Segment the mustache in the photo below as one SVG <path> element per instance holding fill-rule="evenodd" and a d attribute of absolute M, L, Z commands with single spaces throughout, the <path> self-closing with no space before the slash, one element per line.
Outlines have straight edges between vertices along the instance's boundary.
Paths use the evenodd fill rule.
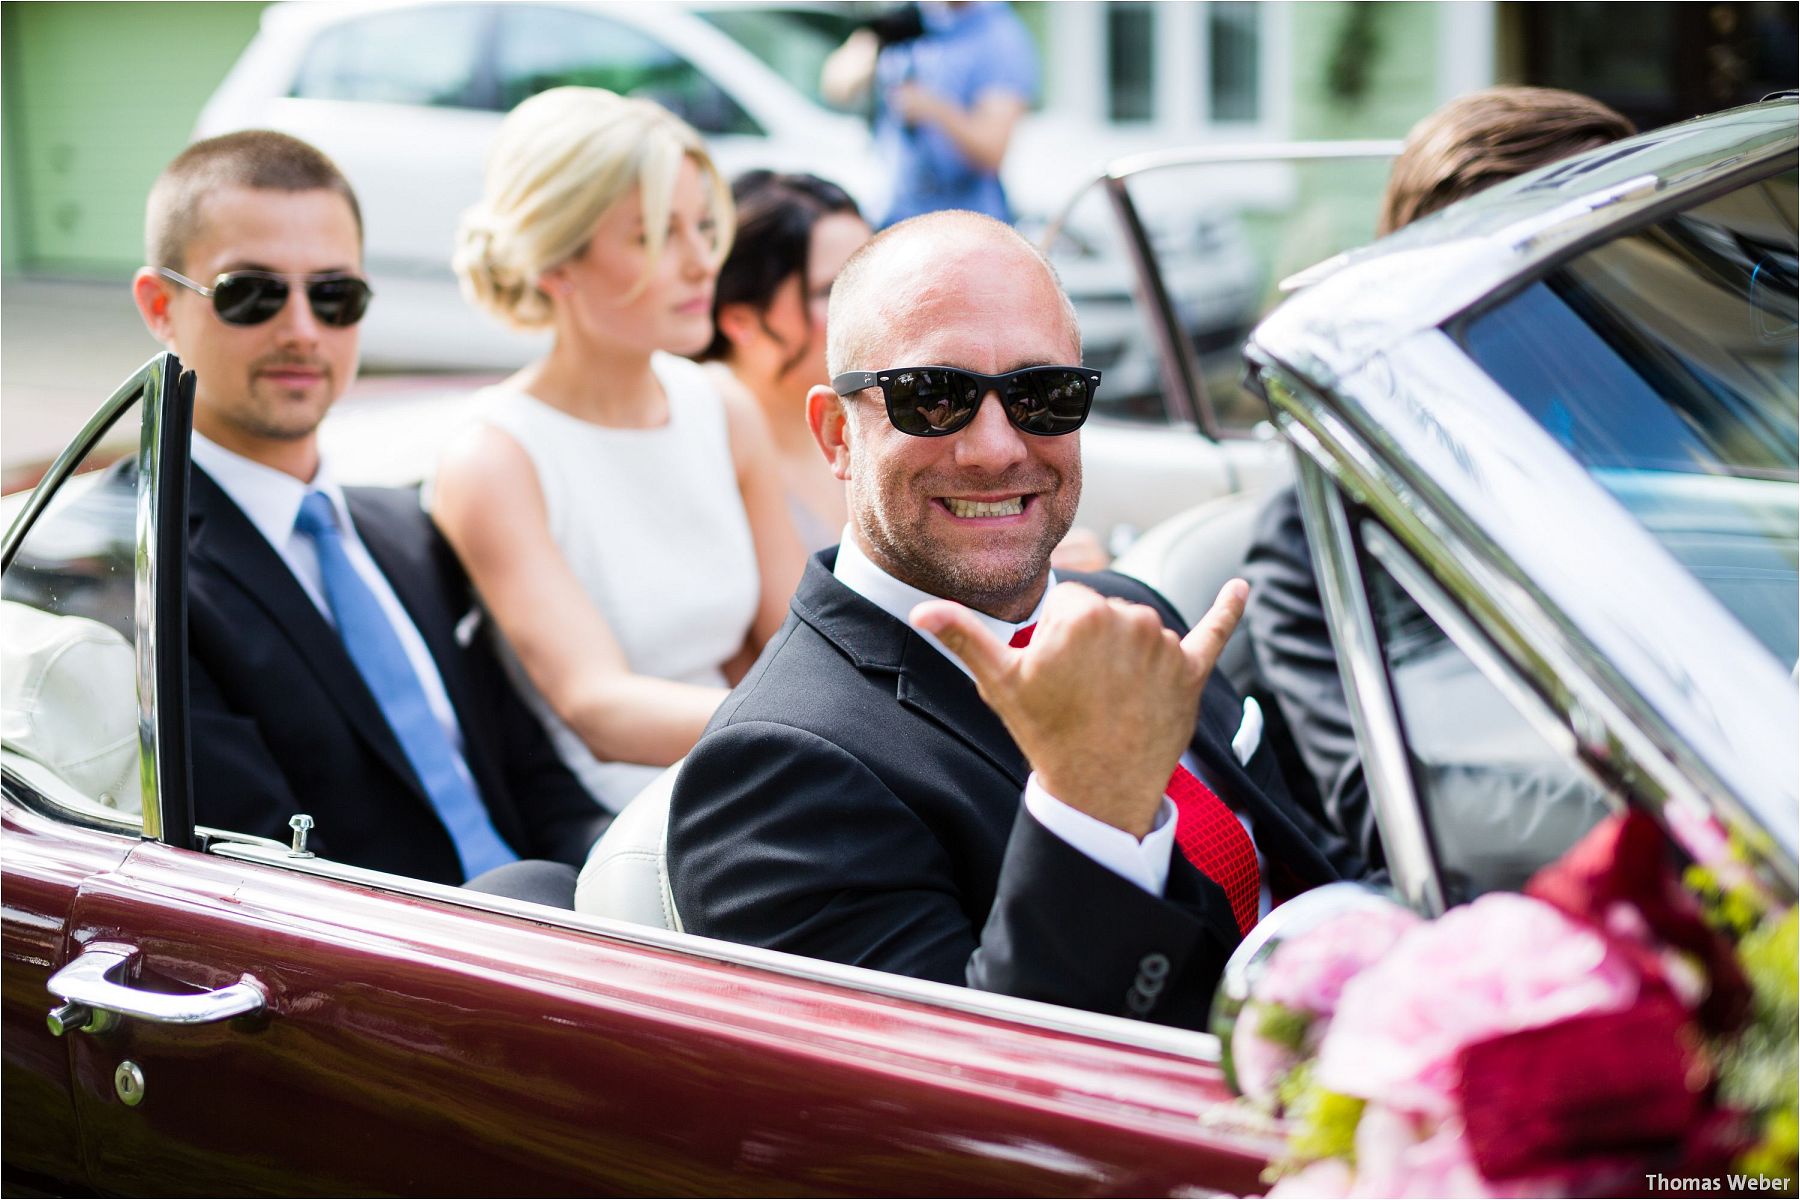
<path fill-rule="evenodd" d="M 1038 469 L 1004 471 L 998 474 L 961 472 L 953 474 L 934 474 L 920 478 L 919 483 L 929 495 L 951 495 L 967 492 L 1004 492 L 1022 494 L 1050 492 L 1066 481 L 1063 474 L 1055 471 Z"/>
<path fill-rule="evenodd" d="M 252 374 L 296 368 L 316 371 L 328 377 L 332 376 L 333 372 L 331 365 L 323 359 L 317 358 L 284 354 L 272 354 L 253 360 L 250 367 Z"/>

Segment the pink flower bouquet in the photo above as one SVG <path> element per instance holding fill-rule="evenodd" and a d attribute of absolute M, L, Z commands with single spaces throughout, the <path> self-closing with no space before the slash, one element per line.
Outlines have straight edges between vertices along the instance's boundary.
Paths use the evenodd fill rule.
<path fill-rule="evenodd" d="M 1271 1168 L 1277 1196 L 1531 1196 L 1625 1194 L 1643 1189 L 1647 1171 L 1688 1179 L 1752 1169 L 1794 1191 L 1794 911 L 1765 912 L 1732 945 L 1715 902 L 1706 912 L 1667 867 L 1661 831 L 1640 813 L 1605 821 L 1518 894 L 1491 893 L 1428 922 L 1392 904 L 1335 915 L 1272 946 L 1222 1033 L 1236 1084 L 1251 1103 L 1289 1118 L 1289 1155 Z"/>

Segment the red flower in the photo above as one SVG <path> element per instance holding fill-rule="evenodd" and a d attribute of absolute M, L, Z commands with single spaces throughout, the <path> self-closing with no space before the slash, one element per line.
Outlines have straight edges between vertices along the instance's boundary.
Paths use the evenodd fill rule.
<path fill-rule="evenodd" d="M 1472 1155 L 1484 1177 L 1497 1181 L 1550 1175 L 1575 1185 L 1641 1169 L 1642 1161 L 1680 1144 L 1703 1112 L 1710 1072 L 1696 1045 L 1685 1010 L 1666 993 L 1655 993 L 1621 1010 L 1585 1014 L 1544 1026 L 1503 1034 L 1463 1048 L 1458 1096 Z"/>
<path fill-rule="evenodd" d="M 1710 1032 L 1722 1034 L 1740 1029 L 1750 1016 L 1750 986 L 1728 942 L 1704 922 L 1697 901 L 1681 885 L 1668 861 L 1666 838 L 1651 817 L 1635 809 L 1604 819 L 1558 860 L 1539 871 L 1526 885 L 1525 892 L 1600 930 L 1639 963 L 1647 986 L 1668 993 L 1668 978 L 1654 945 L 1620 935 L 1611 915 L 1620 904 L 1628 906 L 1642 918 L 1656 942 L 1692 955 L 1704 970 L 1709 989 L 1696 1010 L 1701 1024 Z"/>

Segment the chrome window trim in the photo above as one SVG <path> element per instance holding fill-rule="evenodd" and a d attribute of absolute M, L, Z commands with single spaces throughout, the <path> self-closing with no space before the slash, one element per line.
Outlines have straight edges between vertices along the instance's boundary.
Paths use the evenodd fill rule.
<path fill-rule="evenodd" d="M 10 749 L 0 751 L 0 784 L 8 800 L 51 820 L 96 831 L 139 839 L 143 837 L 141 818 L 133 820 L 130 814 L 109 810 L 72 788 L 48 767 Z"/>
<path fill-rule="evenodd" d="M 1207 437 L 1215 437 L 1210 405 L 1192 353 L 1185 345 L 1147 233 L 1122 178 L 1107 175 L 1100 182 L 1122 230 L 1133 272 L 1137 301 L 1150 315 L 1149 323 L 1157 346 L 1157 360 L 1162 378 L 1164 410 L 1170 425 L 1191 425 Z M 1064 218 L 1054 219 L 1042 242 L 1047 255 L 1060 229 Z"/>
<path fill-rule="evenodd" d="M 96 410 L 73 440 L 56 458 L 34 488 L 28 501 L 19 511 L 6 533 L 4 544 L 0 549 L 0 573 L 9 569 L 20 545 L 43 509 L 80 462 L 84 461 L 122 413 L 139 399 L 150 380 L 159 379 L 159 364 L 163 356 L 159 355 L 139 368 Z"/>
<path fill-rule="evenodd" d="M 1602 652 L 1525 577 L 1502 549 L 1459 508 L 1395 437 L 1402 432 L 1377 414 L 1403 397 L 1419 402 L 1403 381 L 1425 375 L 1497 411 L 1512 402 L 1440 332 L 1431 329 L 1389 349 L 1350 379 L 1334 379 L 1329 409 L 1320 393 L 1254 341 L 1247 350 L 1285 434 L 1350 490 L 1465 610 L 1499 652 L 1580 740 L 1581 752 L 1658 814 L 1669 803 L 1722 813 L 1731 824 L 1767 837 L 1759 856 L 1779 894 L 1794 897 L 1796 866 L 1791 830 L 1769 829 L 1756 811 L 1626 679 Z M 1778 782 L 1740 761 L 1737 779 L 1761 778 L 1751 794 L 1779 794 Z M 1595 493 L 1595 505 L 1618 505 L 1581 471 L 1581 486 Z M 1635 521 L 1621 511 L 1622 535 L 1636 529 Z M 1449 379 L 1444 372 L 1459 360 L 1466 368 Z M 1429 357 L 1432 369 L 1408 370 Z M 1708 595 L 1694 603 L 1717 608 Z M 1509 447 L 1515 458 L 1526 449 Z"/>
<path fill-rule="evenodd" d="M 1582 755 L 1582 740 L 1493 647 L 1481 630 L 1388 530 L 1377 521 L 1366 518 L 1357 525 L 1361 544 L 1450 641 L 1555 753 L 1569 765 L 1617 812 L 1628 803 L 1613 784 L 1599 775 Z"/>
<path fill-rule="evenodd" d="M 138 714 L 140 789 L 144 837 L 162 841 L 166 828 L 161 785 L 166 769 L 158 738 L 156 697 L 159 660 L 155 623 L 155 598 L 160 569 L 158 547 L 161 522 L 158 501 L 160 495 L 159 472 L 162 457 L 164 412 L 164 368 L 173 356 L 165 353 L 146 363 L 141 382 L 144 401 L 137 468 L 134 641 Z"/>
<path fill-rule="evenodd" d="M 42 477 L 8 529 L 0 558 L 0 573 L 9 570 L 20 547 L 47 506 L 125 412 L 141 401 L 134 570 L 133 649 L 136 681 L 141 811 L 136 823 L 123 814 L 116 820 L 67 804 L 26 776 L 29 770 L 16 761 L 5 764 L 14 785 L 54 807 L 56 819 L 110 832 L 125 832 L 142 837 L 159 836 L 162 816 L 155 802 L 158 755 L 153 684 L 156 666 L 153 627 L 148 623 L 155 567 L 149 547 L 154 544 L 155 516 L 153 507 L 147 512 L 147 479 L 154 486 L 154 470 L 149 464 L 159 443 L 151 433 L 161 411 L 166 364 L 175 360 L 165 351 L 145 362 L 105 400 Z"/>
<path fill-rule="evenodd" d="M 1378 522 L 1366 518 L 1357 526 L 1362 545 L 1449 639 L 1504 696 L 1507 701 L 1557 753 L 1571 760 L 1599 790 L 1612 792 L 1580 759 L 1580 743 L 1573 731 L 1536 691 L 1523 681 L 1462 610 L 1388 530 Z"/>
<path fill-rule="evenodd" d="M 1308 540 L 1326 613 L 1340 617 L 1331 623 L 1338 665 L 1372 803 L 1390 873 L 1397 891 L 1415 909 L 1434 916 L 1444 910 L 1443 888 L 1416 791 L 1397 706 L 1391 691 L 1341 494 L 1328 475 L 1330 455 L 1308 431 L 1281 412 L 1285 432 L 1296 447 L 1296 484 L 1307 530 L 1325 532 Z"/>
<path fill-rule="evenodd" d="M 286 869 L 363 888 L 440 902 L 596 935 L 625 944 L 678 953 L 689 958 L 754 969 L 886 998 L 917 1002 L 965 1014 L 995 1018 L 1051 1032 L 1076 1035 L 1219 1065 L 1221 1045 L 1213 1035 L 873 970 L 679 932 L 663 930 L 407 878 L 314 857 L 297 859 L 276 842 L 209 830 L 213 838 L 207 853 L 242 863 Z"/>

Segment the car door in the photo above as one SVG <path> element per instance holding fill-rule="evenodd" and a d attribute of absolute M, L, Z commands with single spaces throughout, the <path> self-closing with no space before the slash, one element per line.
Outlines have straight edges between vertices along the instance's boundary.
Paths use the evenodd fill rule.
<path fill-rule="evenodd" d="M 374 233 L 368 245 L 370 270 L 414 275 L 425 269 L 446 272 L 458 218 L 480 197 L 486 149 L 496 134 L 502 115 L 489 52 L 498 15 L 493 5 L 443 3 L 370 10 L 327 23 L 309 34 L 289 33 L 286 40 L 299 42 L 283 94 L 270 100 L 261 121 L 321 148 L 344 171 L 361 202 L 364 227 Z M 292 26 L 310 14 L 283 13 L 279 17 Z"/>
<path fill-rule="evenodd" d="M 68 954 L 68 920 L 85 881 L 119 867 L 145 833 L 139 760 L 154 763 L 161 730 L 136 705 L 134 679 L 141 662 L 153 667 L 154 628 L 141 624 L 135 604 L 139 536 L 153 537 L 154 513 L 139 514 L 136 462 L 155 462 L 158 431 L 141 421 L 146 395 L 179 388 L 176 372 L 153 363 L 111 397 L 47 473 L 38 493 L 6 498 L 7 532 L 0 576 L 0 689 L 4 694 L 0 755 L 3 759 L 4 917 L 0 943 L 0 1010 L 5 1104 L 0 1113 L 5 1178 L 9 1184 L 50 1189 L 81 1182 L 81 1144 L 70 1084 L 70 1049 L 45 1026 L 52 1002 L 46 981 Z"/>
<path fill-rule="evenodd" d="M 197 135 L 208 136 L 239 128 L 274 128 L 293 135 L 325 152 L 344 172 L 361 204 L 367 269 L 379 296 L 361 329 L 365 361 L 441 371 L 523 363 L 546 349 L 546 341 L 503 328 L 462 301 L 450 264 L 460 216 L 480 199 L 484 163 L 502 119 L 492 53 L 498 10 L 485 2 L 359 7 L 272 5 L 265 13 L 262 31 L 202 115 Z"/>
<path fill-rule="evenodd" d="M 182 749 L 181 592 L 187 391 L 148 400 L 145 449 L 62 504 L 58 483 L 26 513 L 22 547 L 6 573 L 7 594 L 99 623 L 69 599 L 107 589 L 152 636 L 102 641 L 134 658 L 124 677 L 83 676 L 90 700 L 129 706 L 132 676 L 140 699 L 141 823 L 28 758 L 88 761 L 7 736 L 7 1159 L 69 1184 L 128 1194 L 1170 1194 L 1255 1188 L 1273 1138 L 1230 1104 L 1212 1038 L 610 922 L 339 865 L 270 841 L 190 825 Z M 137 533 L 104 564 L 43 549 L 58 515 L 99 503 L 134 513 Z M 17 1116 L 15 1077 L 45 1111 Z"/>
<path fill-rule="evenodd" d="M 508 4 L 501 13 L 493 54 L 502 110 L 508 110 L 530 96 L 553 87 L 574 85 L 603 88 L 625 96 L 651 100 L 687 122 L 704 138 L 709 152 L 727 179 L 751 168 L 787 165 L 771 161 L 815 149 L 808 145 L 773 141 L 767 130 L 726 87 L 730 81 L 713 77 L 657 31 L 655 15 L 546 4 Z M 688 16 L 689 33 L 714 34 Z"/>

